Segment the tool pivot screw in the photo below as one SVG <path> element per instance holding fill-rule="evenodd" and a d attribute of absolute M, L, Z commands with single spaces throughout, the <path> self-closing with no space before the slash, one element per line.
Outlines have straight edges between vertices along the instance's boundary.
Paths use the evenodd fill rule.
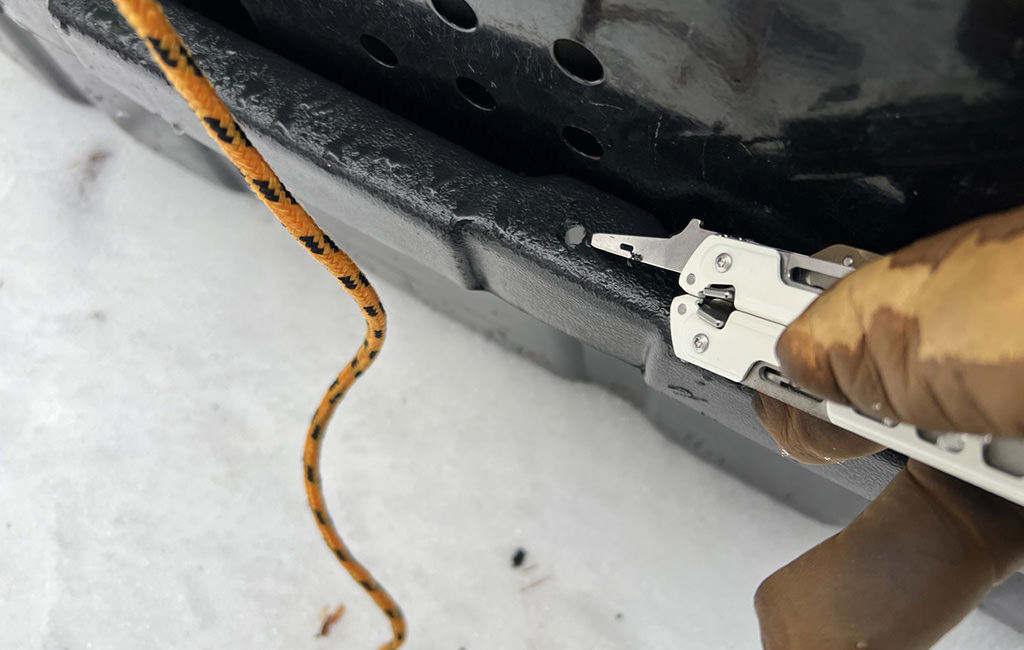
<path fill-rule="evenodd" d="M 699 354 L 705 353 L 709 346 L 709 340 L 706 334 L 700 333 L 693 337 L 692 343 L 694 350 Z"/>
<path fill-rule="evenodd" d="M 715 259 L 715 267 L 718 272 L 723 273 L 729 270 L 732 264 L 732 257 L 727 253 L 720 253 Z"/>

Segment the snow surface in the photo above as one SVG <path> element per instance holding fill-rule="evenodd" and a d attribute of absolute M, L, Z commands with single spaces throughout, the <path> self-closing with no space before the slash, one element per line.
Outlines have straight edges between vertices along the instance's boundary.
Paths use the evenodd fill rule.
<path fill-rule="evenodd" d="M 320 394 L 361 336 L 362 320 L 350 301 L 253 198 L 213 186 L 133 142 L 97 111 L 63 100 L 0 56 L 0 418 L 0 648 L 329 648 L 371 650 L 388 637 L 385 621 L 324 548 L 305 505 L 299 456 L 305 427 Z M 692 457 L 660 435 L 634 408 L 598 387 L 565 381 L 452 322 L 392 286 L 380 286 L 393 325 L 381 359 L 342 404 L 326 441 L 323 475 L 333 514 L 356 552 L 400 601 L 410 618 L 412 649 L 757 648 L 757 625 L 750 601 L 760 579 L 835 530 L 806 518 Z M 1019 648 L 1023 638 L 995 620 L 975 612 L 940 647 Z M 342 602 L 349 610 L 328 639 L 314 639 L 324 607 Z M 513 570 L 509 559 L 520 545 L 527 550 L 526 567 Z"/>

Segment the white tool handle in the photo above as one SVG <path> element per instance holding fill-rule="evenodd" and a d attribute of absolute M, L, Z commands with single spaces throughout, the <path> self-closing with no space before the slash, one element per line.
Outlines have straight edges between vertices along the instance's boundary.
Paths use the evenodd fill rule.
<path fill-rule="evenodd" d="M 706 286 L 717 284 L 736 286 L 735 307 L 739 311 L 784 325 L 791 322 L 804 311 L 817 296 L 815 291 L 787 284 L 782 279 L 782 257 L 777 249 L 749 242 L 714 235 L 708 237 L 699 245 L 682 270 L 679 281 L 682 288 L 688 293 L 695 293 Z"/>
<path fill-rule="evenodd" d="M 856 434 L 899 452 L 992 493 L 1024 506 L 1024 478 L 997 469 L 986 462 L 985 451 L 991 436 L 950 433 L 942 434 L 936 443 L 923 438 L 915 427 L 905 424 L 888 425 L 860 414 L 853 409 L 825 400 L 815 412 L 835 424 Z M 763 363 L 777 368 L 779 364 L 774 347 L 785 326 L 738 311 L 733 312 L 720 330 L 704 320 L 699 315 L 699 299 L 688 294 L 675 297 L 671 307 L 670 326 L 674 350 L 678 357 L 738 383 L 744 381 L 756 364 Z"/>
<path fill-rule="evenodd" d="M 742 382 L 753 365 L 761 361 L 778 368 L 779 363 L 775 353 L 775 346 L 784 329 L 783 325 L 739 311 L 733 312 L 720 330 L 698 317 L 699 299 L 693 296 L 684 294 L 673 299 L 670 326 L 674 351 L 677 357 L 704 368 L 735 382 Z"/>
<path fill-rule="evenodd" d="M 991 436 L 956 433 L 943 433 L 935 443 L 923 438 L 916 427 L 900 423 L 890 426 L 866 417 L 846 406 L 826 401 L 825 408 L 829 421 L 856 434 L 887 447 L 973 485 L 1018 504 L 1024 506 L 1024 479 L 991 466 L 985 459 L 985 451 L 991 440 Z"/>

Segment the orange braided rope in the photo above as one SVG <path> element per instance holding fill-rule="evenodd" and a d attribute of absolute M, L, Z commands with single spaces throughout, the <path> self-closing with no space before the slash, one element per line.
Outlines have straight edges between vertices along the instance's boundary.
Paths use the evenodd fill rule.
<path fill-rule="evenodd" d="M 394 636 L 380 650 L 397 650 L 406 638 L 406 621 L 396 602 L 354 557 L 339 535 L 327 511 L 320 480 L 319 463 L 323 436 L 337 403 L 355 381 L 373 362 L 382 346 L 386 330 L 386 316 L 377 294 L 357 265 L 338 248 L 287 190 L 275 173 L 248 139 L 210 83 L 196 65 L 191 54 L 165 16 L 159 4 L 152 0 L 113 0 L 121 14 L 144 42 L 166 77 L 187 101 L 210 135 L 242 174 L 254 192 L 296 240 L 303 244 L 312 256 L 334 276 L 364 312 L 367 327 L 364 340 L 349 364 L 340 372 L 323 397 L 309 426 L 303 454 L 305 487 L 309 504 L 323 538 L 345 569 L 365 590 L 389 619 Z"/>

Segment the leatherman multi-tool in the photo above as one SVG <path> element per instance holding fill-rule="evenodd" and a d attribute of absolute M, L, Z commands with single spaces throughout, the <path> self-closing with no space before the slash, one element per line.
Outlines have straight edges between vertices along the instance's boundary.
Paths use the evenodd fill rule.
<path fill-rule="evenodd" d="M 747 386 L 1009 500 L 1024 506 L 1024 441 L 995 438 L 989 435 L 926 431 L 816 397 L 800 389 L 781 374 L 774 346 L 787 325 L 803 312 L 822 291 L 877 256 L 844 246 L 833 246 L 812 257 L 786 251 L 706 230 L 694 219 L 681 233 L 669 238 L 646 237 L 600 233 L 591 235 L 591 246 L 628 259 L 679 273 L 679 284 L 684 293 L 673 299 L 668 316 L 674 352 L 680 359 Z"/>

